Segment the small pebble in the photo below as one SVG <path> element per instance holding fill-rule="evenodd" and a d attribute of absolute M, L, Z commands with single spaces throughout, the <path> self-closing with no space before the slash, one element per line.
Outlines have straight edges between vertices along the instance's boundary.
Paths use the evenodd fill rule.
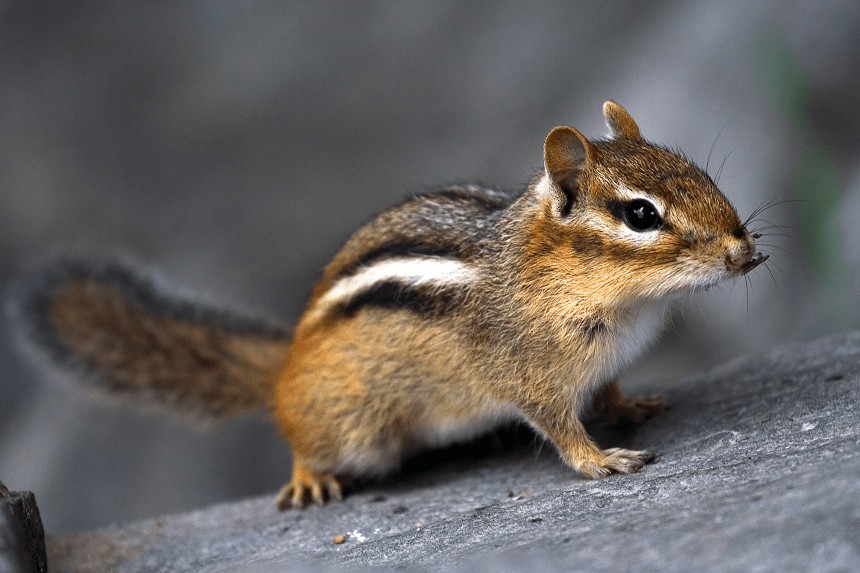
<path fill-rule="evenodd" d="M 340 534 L 334 536 L 333 539 L 334 544 L 338 544 L 336 545 L 343 544 L 346 540 L 346 539 L 345 535 Z"/>

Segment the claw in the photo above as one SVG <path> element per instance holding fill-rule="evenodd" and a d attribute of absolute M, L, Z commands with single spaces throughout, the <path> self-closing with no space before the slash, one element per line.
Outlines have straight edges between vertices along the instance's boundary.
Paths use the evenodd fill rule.
<path fill-rule="evenodd" d="M 296 461 L 291 481 L 281 488 L 276 498 L 277 507 L 281 512 L 291 508 L 303 509 L 311 502 L 319 506 L 325 505 L 328 500 L 341 500 L 343 496 L 340 482 L 332 475 L 325 473 L 313 472 L 299 462 Z"/>
<path fill-rule="evenodd" d="M 326 486 L 328 491 L 329 499 L 336 501 L 341 501 L 343 498 L 343 494 L 341 485 L 339 481 L 333 477 L 329 476 Z"/>
<path fill-rule="evenodd" d="M 323 489 L 322 485 L 318 482 L 313 482 L 311 485 L 311 496 L 315 504 L 320 506 L 324 505 L 325 501 L 323 494 Z"/>
<path fill-rule="evenodd" d="M 764 253 L 760 252 L 756 252 L 749 262 L 744 265 L 741 269 L 741 274 L 745 275 L 761 264 L 765 262 L 769 258 L 769 254 Z"/>

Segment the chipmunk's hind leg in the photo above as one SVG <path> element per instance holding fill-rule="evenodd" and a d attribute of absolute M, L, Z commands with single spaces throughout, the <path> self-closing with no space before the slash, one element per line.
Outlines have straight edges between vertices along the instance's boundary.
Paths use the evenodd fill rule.
<path fill-rule="evenodd" d="M 294 466 L 291 481 L 282 488 L 277 496 L 276 501 L 279 510 L 284 511 L 290 508 L 304 508 L 311 502 L 321 506 L 330 500 L 340 501 L 343 497 L 341 483 L 336 477 L 328 473 L 311 471 L 301 460 L 294 460 Z"/>
<path fill-rule="evenodd" d="M 623 423 L 638 424 L 651 417 L 663 411 L 666 407 L 666 400 L 660 395 L 634 398 L 626 396 L 619 387 L 617 380 L 612 380 L 597 391 L 593 399 L 594 409 L 607 420 L 610 425 L 617 425 Z"/>

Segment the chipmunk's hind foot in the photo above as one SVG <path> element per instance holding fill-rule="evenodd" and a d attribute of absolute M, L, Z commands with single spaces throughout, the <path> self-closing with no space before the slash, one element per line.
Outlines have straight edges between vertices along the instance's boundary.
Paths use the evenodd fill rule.
<path fill-rule="evenodd" d="M 581 475 L 589 479 L 599 479 L 614 473 L 628 474 L 637 472 L 647 463 L 656 458 L 653 453 L 646 451 L 637 451 L 618 448 L 611 448 L 600 451 L 601 457 L 587 461 L 578 465 L 577 469 Z"/>
<path fill-rule="evenodd" d="M 626 474 L 638 472 L 645 464 L 650 462 L 655 459 L 655 455 L 648 451 L 637 451 L 618 448 L 612 448 L 601 451 L 607 457 L 605 467 L 610 468 L 613 472 Z"/>
<path fill-rule="evenodd" d="M 343 496 L 341 482 L 331 474 L 312 471 L 299 461 L 295 461 L 291 481 L 282 488 L 276 498 L 277 507 L 281 512 L 291 508 L 303 509 L 311 502 L 320 506 L 331 500 L 340 501 Z"/>

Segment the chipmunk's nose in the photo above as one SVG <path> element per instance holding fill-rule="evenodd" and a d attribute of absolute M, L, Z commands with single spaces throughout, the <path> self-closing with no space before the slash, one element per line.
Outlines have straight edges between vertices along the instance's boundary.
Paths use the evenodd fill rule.
<path fill-rule="evenodd" d="M 764 262 L 769 258 L 768 254 L 761 253 L 756 251 L 755 236 L 751 235 L 745 227 L 738 227 L 731 235 L 724 259 L 726 268 L 729 272 L 742 274 L 746 274 Z"/>
<path fill-rule="evenodd" d="M 756 257 L 755 240 L 747 230 L 743 227 L 739 227 L 732 234 L 726 249 L 724 260 L 726 269 L 731 272 L 747 272 L 747 268 Z"/>

